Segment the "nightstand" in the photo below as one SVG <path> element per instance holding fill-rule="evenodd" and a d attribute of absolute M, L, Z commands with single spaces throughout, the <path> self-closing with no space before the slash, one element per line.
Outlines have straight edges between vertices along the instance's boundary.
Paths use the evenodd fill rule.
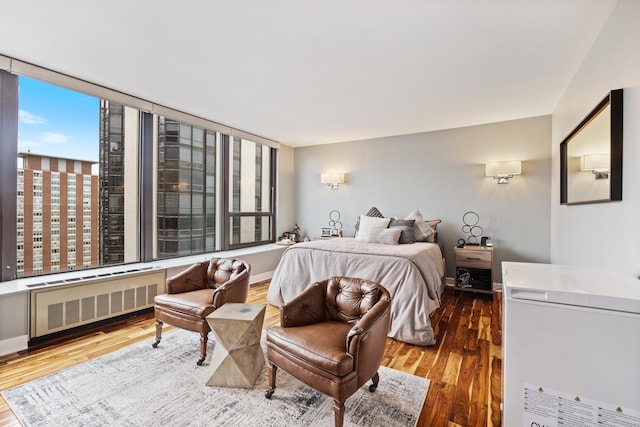
<path fill-rule="evenodd" d="M 493 267 L 493 247 L 489 246 L 463 246 L 465 247 L 454 247 L 455 261 L 455 287 L 456 291 L 466 291 L 493 294 L 492 265 Z"/>

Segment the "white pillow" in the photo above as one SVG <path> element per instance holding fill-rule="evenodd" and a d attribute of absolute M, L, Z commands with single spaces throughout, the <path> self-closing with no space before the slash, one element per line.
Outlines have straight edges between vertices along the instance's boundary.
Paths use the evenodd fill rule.
<path fill-rule="evenodd" d="M 414 234 L 416 241 L 423 242 L 429 241 L 430 237 L 432 238 L 432 235 L 434 235 L 434 231 L 425 221 L 420 211 L 417 208 L 404 219 L 411 219 L 415 220 L 414 227 Z"/>
<path fill-rule="evenodd" d="M 360 218 L 359 229 L 356 238 L 358 240 L 368 241 L 370 232 L 374 230 L 386 229 L 390 221 L 390 218 L 384 218 L 372 217 L 361 215 Z"/>
<path fill-rule="evenodd" d="M 398 245 L 400 237 L 402 230 L 399 228 L 386 228 L 384 229 L 375 229 L 370 231 L 368 241 L 370 243 L 377 243 L 389 245 Z"/>

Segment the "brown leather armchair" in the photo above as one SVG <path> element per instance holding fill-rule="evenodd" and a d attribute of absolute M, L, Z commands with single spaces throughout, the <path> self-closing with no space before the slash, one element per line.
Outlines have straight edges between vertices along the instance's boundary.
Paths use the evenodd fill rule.
<path fill-rule="evenodd" d="M 271 365 L 269 390 L 264 394 L 269 400 L 275 391 L 277 368 L 282 369 L 310 386 L 334 399 L 335 426 L 342 427 L 346 400 L 371 378 L 373 383 L 369 388 L 371 392 L 375 391 L 379 381 L 378 369 L 383 357 L 389 325 L 391 297 L 388 291 L 378 283 L 356 278 L 335 277 L 315 283 L 295 298 L 280 308 L 281 326 L 269 329 L 267 333 L 267 356 Z"/>
<path fill-rule="evenodd" d="M 213 258 L 209 261 L 200 262 L 174 276 L 166 279 L 167 293 L 156 296 L 154 300 L 154 309 L 156 321 L 156 341 L 152 344 L 155 349 L 161 341 L 163 323 L 167 323 L 176 327 L 200 333 L 200 358 L 196 364 L 200 366 L 205 360 L 210 327 L 206 319 L 209 314 L 227 302 L 245 303 L 248 295 L 250 271 L 250 264 L 238 259 Z"/>

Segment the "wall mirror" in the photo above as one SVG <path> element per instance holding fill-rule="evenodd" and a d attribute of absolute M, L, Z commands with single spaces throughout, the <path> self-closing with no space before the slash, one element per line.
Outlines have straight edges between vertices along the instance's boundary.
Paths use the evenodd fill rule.
<path fill-rule="evenodd" d="M 623 93 L 622 88 L 610 92 L 568 136 L 561 142 L 560 151 L 561 204 L 576 204 L 595 203 L 622 200 Z"/>

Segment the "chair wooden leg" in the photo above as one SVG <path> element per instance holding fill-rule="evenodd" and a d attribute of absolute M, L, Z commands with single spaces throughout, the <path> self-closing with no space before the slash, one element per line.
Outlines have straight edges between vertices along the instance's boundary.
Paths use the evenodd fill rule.
<path fill-rule="evenodd" d="M 197 365 L 200 366 L 202 365 L 206 357 L 207 346 L 208 340 L 208 332 L 206 333 L 202 332 L 200 338 L 200 352 L 201 358 L 197 361 Z"/>
<path fill-rule="evenodd" d="M 267 391 L 265 392 L 265 396 L 267 399 L 271 399 L 276 387 L 276 382 L 277 366 L 272 364 L 271 366 L 271 370 L 269 372 L 269 387 Z"/>
<path fill-rule="evenodd" d="M 372 392 L 374 392 L 377 388 L 379 381 L 379 375 L 377 371 L 376 372 L 372 378 L 372 383 L 369 387 L 369 391 Z"/>
<path fill-rule="evenodd" d="M 163 322 L 159 320 L 156 319 L 156 325 L 155 323 L 156 333 L 156 340 L 152 345 L 153 348 L 157 348 L 158 344 L 160 343 L 162 334 Z"/>
<path fill-rule="evenodd" d="M 345 408 L 344 402 L 334 399 L 334 405 L 333 407 L 335 419 L 335 427 L 342 427 L 343 423 Z"/>

